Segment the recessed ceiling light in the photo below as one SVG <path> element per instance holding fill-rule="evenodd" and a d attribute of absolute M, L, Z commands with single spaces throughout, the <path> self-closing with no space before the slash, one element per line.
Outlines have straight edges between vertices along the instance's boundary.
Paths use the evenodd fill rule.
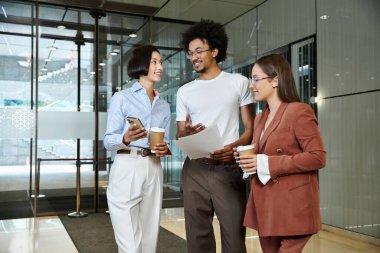
<path fill-rule="evenodd" d="M 66 26 L 62 25 L 57 26 L 58 29 L 66 29 Z"/>
<path fill-rule="evenodd" d="M 99 63 L 100 66 L 106 66 L 106 63 Z"/>
<path fill-rule="evenodd" d="M 38 198 L 42 198 L 46 197 L 46 195 L 40 194 L 36 197 Z M 33 194 L 31 196 L 33 199 L 35 195 Z"/>
<path fill-rule="evenodd" d="M 114 49 L 113 52 L 119 53 L 121 51 L 118 49 Z"/>
<path fill-rule="evenodd" d="M 310 97 L 310 103 L 315 104 L 321 102 L 321 98 L 317 97 L 319 96 L 313 97 L 314 96 Z"/>
<path fill-rule="evenodd" d="M 85 81 L 85 82 L 89 80 L 86 78 L 82 80 Z"/>
<path fill-rule="evenodd" d="M 111 52 L 109 53 L 111 56 L 115 56 L 119 54 L 116 52 Z"/>
<path fill-rule="evenodd" d="M 94 75 L 96 73 L 93 71 L 89 73 L 92 75 Z"/>
<path fill-rule="evenodd" d="M 48 58 L 47 59 L 46 57 L 45 62 L 50 62 L 52 60 Z"/>
<path fill-rule="evenodd" d="M 19 65 L 23 67 L 29 67 L 30 65 L 30 63 L 26 61 L 18 61 Z"/>
<path fill-rule="evenodd" d="M 130 36 L 129 37 L 133 38 L 137 37 L 137 34 L 132 33 L 128 35 Z"/>
<path fill-rule="evenodd" d="M 3 13 L 5 17 L 6 19 L 7 17 L 7 15 L 5 10 L 3 6 L 1 7 L 3 12 Z"/>
<path fill-rule="evenodd" d="M 326 20 L 330 17 L 327 15 L 323 15 L 319 17 L 321 18 L 319 19 L 324 20 Z"/>

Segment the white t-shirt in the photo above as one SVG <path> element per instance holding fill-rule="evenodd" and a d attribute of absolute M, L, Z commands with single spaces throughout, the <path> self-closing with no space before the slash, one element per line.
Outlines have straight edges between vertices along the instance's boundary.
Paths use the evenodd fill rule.
<path fill-rule="evenodd" d="M 217 125 L 223 141 L 224 146 L 239 139 L 239 121 L 240 107 L 249 104 L 253 103 L 253 98 L 250 90 L 248 86 L 248 79 L 240 74 L 233 74 L 222 71 L 217 77 L 211 80 L 195 80 L 190 82 L 179 88 L 177 93 L 176 114 L 176 121 L 186 121 L 186 115 L 189 114 L 193 125 L 201 123 L 206 126 Z"/>

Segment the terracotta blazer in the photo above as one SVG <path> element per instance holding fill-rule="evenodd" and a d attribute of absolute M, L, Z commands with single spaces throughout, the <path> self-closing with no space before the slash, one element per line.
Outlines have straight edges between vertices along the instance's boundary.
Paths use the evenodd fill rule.
<path fill-rule="evenodd" d="M 325 166 L 326 154 L 314 112 L 308 104 L 293 102 L 295 103 L 282 103 L 272 121 L 265 131 L 260 141 L 260 136 L 265 124 L 269 111 L 260 114 L 255 118 L 254 127 L 253 141 L 257 154 L 268 154 L 269 167 L 271 179 L 266 185 L 262 184 L 255 173 L 251 180 L 251 190 L 247 205 L 244 225 L 257 230 L 260 236 L 284 236 L 310 234 L 318 232 L 321 227 L 319 196 L 319 188 L 317 176 L 317 170 Z"/>

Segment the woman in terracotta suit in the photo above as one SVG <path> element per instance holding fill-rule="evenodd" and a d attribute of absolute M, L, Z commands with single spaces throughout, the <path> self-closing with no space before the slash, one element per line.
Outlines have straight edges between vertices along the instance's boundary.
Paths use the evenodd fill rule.
<path fill-rule="evenodd" d="M 314 112 L 309 105 L 300 102 L 290 67 L 286 60 L 281 55 L 269 55 L 260 59 L 253 65 L 250 85 L 256 101 L 265 101 L 267 105 L 266 110 L 255 117 L 253 140 L 256 155 L 249 155 L 236 157 L 245 173 L 251 173 L 251 190 L 247 206 L 244 225 L 258 231 L 261 246 L 264 253 L 294 253 L 301 252 L 310 237 L 321 229 L 318 177 L 317 171 L 325 166 L 326 154 Z"/>

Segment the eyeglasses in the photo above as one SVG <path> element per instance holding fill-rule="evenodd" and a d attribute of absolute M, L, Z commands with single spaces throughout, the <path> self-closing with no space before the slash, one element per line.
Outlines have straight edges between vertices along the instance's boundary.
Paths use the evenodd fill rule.
<path fill-rule="evenodd" d="M 194 52 L 187 52 L 187 56 L 186 54 L 187 59 L 191 60 L 193 57 L 194 55 L 196 58 L 200 58 L 203 52 L 210 51 L 212 51 L 212 49 L 208 49 L 204 50 L 198 50 Z"/>
<path fill-rule="evenodd" d="M 266 79 L 272 79 L 276 77 L 277 76 L 267 76 L 269 77 L 265 77 L 259 78 L 253 77 L 249 78 L 249 83 L 252 84 L 256 84 L 258 81 Z"/>

